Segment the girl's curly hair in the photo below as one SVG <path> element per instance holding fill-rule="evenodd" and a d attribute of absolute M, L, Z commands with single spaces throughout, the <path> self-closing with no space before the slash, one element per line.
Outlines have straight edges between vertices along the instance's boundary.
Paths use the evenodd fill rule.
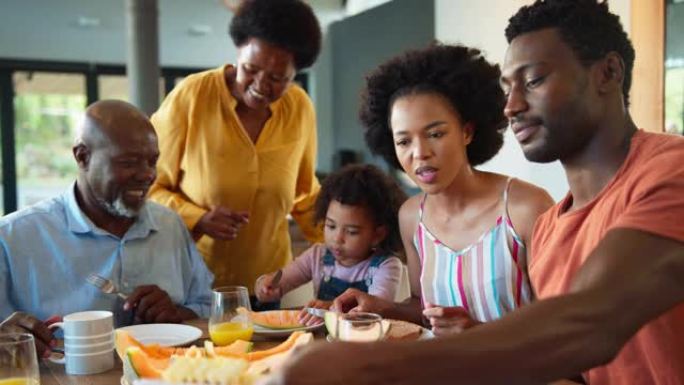
<path fill-rule="evenodd" d="M 387 235 L 378 247 L 379 251 L 389 254 L 402 254 L 403 248 L 399 229 L 398 214 L 399 209 L 407 197 L 396 181 L 375 166 L 367 164 L 361 165 L 351 165 L 333 173 L 324 179 L 321 190 L 315 205 L 315 222 L 320 223 L 325 220 L 329 205 L 334 200 L 346 205 L 363 206 L 371 216 L 377 225 L 384 225 L 387 229 Z"/>

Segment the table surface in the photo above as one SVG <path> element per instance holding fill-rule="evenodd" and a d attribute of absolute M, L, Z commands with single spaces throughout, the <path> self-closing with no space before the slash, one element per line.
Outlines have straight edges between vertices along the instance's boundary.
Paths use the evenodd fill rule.
<path fill-rule="evenodd" d="M 123 373 L 122 364 L 117 356 L 114 368 L 106 372 L 93 375 L 68 375 L 65 371 L 64 365 L 56 364 L 46 360 L 43 360 L 40 365 L 40 377 L 41 385 L 119 385 Z M 265 338 L 261 336 L 254 335 L 252 339 L 254 343 L 254 350 L 263 350 L 277 345 L 284 341 L 286 337 L 274 338 Z M 199 343 L 201 346 L 202 341 L 208 338 L 207 323 L 207 319 L 199 319 L 185 322 L 185 324 L 195 326 L 201 329 L 203 333 Z M 315 334 L 317 339 L 323 336 L 323 335 L 320 331 Z"/>

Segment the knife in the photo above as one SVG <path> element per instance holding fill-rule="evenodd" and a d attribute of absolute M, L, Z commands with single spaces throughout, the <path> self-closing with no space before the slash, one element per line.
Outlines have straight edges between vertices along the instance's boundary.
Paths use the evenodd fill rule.
<path fill-rule="evenodd" d="M 329 311 L 328 310 L 317 308 L 305 307 L 304 310 L 308 313 L 317 317 L 324 318 L 325 318 L 325 314 Z"/>
<path fill-rule="evenodd" d="M 282 273 L 282 269 L 279 269 L 275 274 L 270 284 L 270 286 L 274 288 L 278 287 L 278 285 L 282 277 L 283 271 Z"/>

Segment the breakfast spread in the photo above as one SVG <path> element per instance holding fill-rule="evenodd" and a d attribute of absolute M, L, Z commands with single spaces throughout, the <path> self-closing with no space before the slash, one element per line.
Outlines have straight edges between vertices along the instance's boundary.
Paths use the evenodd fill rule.
<path fill-rule="evenodd" d="M 282 365 L 294 350 L 303 345 L 310 343 L 313 339 L 312 334 L 297 331 L 292 333 L 288 339 L 280 344 L 267 350 L 251 351 L 252 343 L 239 340 L 228 346 L 217 347 L 210 341 L 205 341 L 204 347 L 175 348 L 156 345 L 144 345 L 134 339 L 124 331 L 116 331 L 116 350 L 123 363 L 124 371 L 123 383 L 132 384 L 140 380 L 160 381 L 167 384 L 202 384 L 206 383 L 222 385 L 248 385 L 272 372 Z"/>

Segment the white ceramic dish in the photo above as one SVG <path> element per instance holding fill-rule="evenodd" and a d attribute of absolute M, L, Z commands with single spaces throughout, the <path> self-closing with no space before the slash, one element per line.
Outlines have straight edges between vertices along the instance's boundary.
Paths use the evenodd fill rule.
<path fill-rule="evenodd" d="M 289 336 L 292 332 L 297 331 L 312 331 L 320 328 L 324 326 L 324 323 L 314 325 L 310 326 L 304 326 L 295 328 L 281 329 L 275 329 L 265 328 L 261 326 L 254 324 L 254 333 L 258 335 L 274 337 L 284 337 Z"/>
<path fill-rule="evenodd" d="M 202 336 L 202 331 L 198 328 L 190 325 L 174 324 L 142 324 L 124 327 L 117 329 L 129 332 L 133 338 L 144 344 L 158 344 L 162 346 L 179 346 L 188 344 L 198 339 Z"/>

